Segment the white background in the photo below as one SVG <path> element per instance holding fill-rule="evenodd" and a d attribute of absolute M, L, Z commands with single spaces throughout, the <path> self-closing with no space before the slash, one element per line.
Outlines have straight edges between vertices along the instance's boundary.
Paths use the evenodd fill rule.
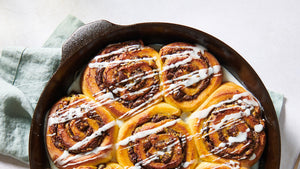
<path fill-rule="evenodd" d="M 285 100 L 285 104 L 279 119 L 280 124 L 282 148 L 281 165 L 281 169 L 291 169 L 297 156 L 300 151 L 300 112 L 298 108 L 300 99 L 300 71 L 299 67 L 300 57 L 299 51 L 300 47 L 300 1 L 294 0 L 218 0 L 193 0 L 155 0 L 151 1 L 135 0 L 127 1 L 123 0 L 97 0 L 53 0 L 49 1 L 33 0 L 29 1 L 17 0 L 0 0 L 0 48 L 11 46 L 40 47 L 54 30 L 59 23 L 69 14 L 74 15 L 86 23 L 96 20 L 105 19 L 118 24 L 129 24 L 153 21 L 178 23 L 198 29 L 208 33 L 218 38 L 229 45 L 245 58 L 256 71 L 268 89 L 284 94 Z M 13 169 L 28 168 L 28 166 L 17 161 L 12 158 L 0 155 L 0 168 L 8 168 Z"/>

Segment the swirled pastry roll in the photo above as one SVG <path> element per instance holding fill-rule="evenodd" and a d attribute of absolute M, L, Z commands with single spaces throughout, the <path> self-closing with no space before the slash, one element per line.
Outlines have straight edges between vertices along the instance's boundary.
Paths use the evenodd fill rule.
<path fill-rule="evenodd" d="M 94 100 L 83 95 L 74 95 L 72 96 L 63 98 L 54 105 L 50 111 L 48 118 L 47 125 L 46 142 L 50 158 L 58 168 L 73 168 L 84 165 L 92 166 L 107 162 L 112 158 L 112 153 L 114 141 L 116 139 L 118 130 L 113 116 L 106 110 L 98 105 Z"/>
<path fill-rule="evenodd" d="M 106 165 L 103 169 L 123 169 L 124 168 L 119 165 L 120 164 L 114 163 L 110 163 Z M 101 167 L 97 169 L 102 169 Z"/>
<path fill-rule="evenodd" d="M 126 121 L 120 129 L 117 146 L 117 159 L 120 165 L 121 165 L 125 168 L 129 168 L 133 167 L 158 169 L 169 168 L 194 168 L 197 162 L 197 153 L 194 147 L 194 142 L 189 127 L 180 118 L 180 110 L 166 103 L 161 103 L 151 107 L 142 113 Z"/>
<path fill-rule="evenodd" d="M 222 85 L 189 117 L 189 124 L 195 137 L 196 146 L 201 160 L 210 162 L 227 164 L 232 163 L 236 163 L 240 164 L 240 167 L 249 167 L 256 163 L 262 154 L 265 144 L 264 120 L 263 119 L 259 103 L 253 95 L 243 88 L 231 82 L 229 82 Z"/>
<path fill-rule="evenodd" d="M 75 169 L 98 169 L 98 167 L 96 166 L 80 166 Z"/>
<path fill-rule="evenodd" d="M 198 169 L 247 169 L 249 168 L 241 167 L 240 168 L 239 164 L 232 161 L 232 162 L 222 164 L 214 163 L 202 162 L 195 168 Z"/>
<path fill-rule="evenodd" d="M 142 42 L 138 41 L 130 41 L 122 43 L 110 45 L 103 50 L 100 55 L 96 56 L 88 65 L 83 75 L 82 88 L 83 93 L 86 95 L 94 98 L 105 107 L 111 111 L 115 118 L 126 119 L 139 113 L 148 107 L 162 100 L 159 73 L 159 68 L 156 62 L 158 54 L 155 50 L 149 47 L 144 47 Z"/>
<path fill-rule="evenodd" d="M 160 50 L 160 61 L 162 69 L 162 84 L 164 92 L 164 98 L 166 102 L 170 104 L 179 108 L 185 112 L 189 112 L 194 110 L 199 107 L 208 96 L 221 84 L 222 80 L 222 74 L 221 67 L 215 57 L 200 46 L 193 45 L 186 43 L 180 42 L 176 42 L 165 46 Z"/>
<path fill-rule="evenodd" d="M 97 166 L 80 166 L 75 169 L 122 169 L 124 168 L 119 165 L 120 164 L 114 163 L 109 163 L 107 164 L 101 164 Z"/>

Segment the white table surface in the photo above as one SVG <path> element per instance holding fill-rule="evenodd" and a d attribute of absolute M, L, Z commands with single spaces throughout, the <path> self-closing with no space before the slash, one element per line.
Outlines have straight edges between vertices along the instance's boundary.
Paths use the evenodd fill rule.
<path fill-rule="evenodd" d="M 69 14 L 74 15 L 86 23 L 100 19 L 105 19 L 118 24 L 129 24 L 152 21 L 169 22 L 190 26 L 208 33 L 218 38 L 226 43 L 234 49 L 245 58 L 256 71 L 268 89 L 284 94 L 285 99 L 285 103 L 279 119 L 280 125 L 282 149 L 281 162 L 281 169 L 291 169 L 297 156 L 300 151 L 300 112 L 298 108 L 300 99 L 300 70 L 299 66 L 300 60 L 300 1 L 294 0 L 253 0 L 249 1 L 243 0 L 230 0 L 222 1 L 212 0 L 208 1 L 200 0 L 156 0 L 150 1 L 134 0 L 130 1 L 114 0 L 87 0 L 53 0 L 49 1 L 33 0 L 29 1 L 13 0 L 6 1 L 0 0 L 0 48 L 8 46 L 40 47 L 53 31 L 58 24 Z M 19 162 L 7 156 L 0 155 L 0 168 L 20 169 L 29 168 L 28 165 Z"/>

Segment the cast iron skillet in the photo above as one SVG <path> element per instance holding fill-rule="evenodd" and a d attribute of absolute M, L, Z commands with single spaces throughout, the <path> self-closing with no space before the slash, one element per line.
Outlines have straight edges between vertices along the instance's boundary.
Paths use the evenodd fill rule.
<path fill-rule="evenodd" d="M 280 137 L 278 121 L 276 115 L 271 99 L 264 85 L 258 76 L 252 68 L 239 54 L 226 44 L 214 37 L 201 31 L 188 27 L 180 25 L 167 23 L 143 23 L 125 26 L 116 25 L 104 20 L 99 20 L 83 26 L 76 31 L 64 44 L 62 50 L 62 57 L 63 61 L 57 71 L 48 83 L 41 95 L 33 116 L 31 127 L 29 151 L 30 165 L 30 169 L 35 169 L 50 168 L 44 137 L 44 127 L 46 120 L 47 111 L 61 98 L 67 95 L 68 88 L 73 81 L 76 73 L 80 70 L 103 48 L 108 44 L 120 42 L 128 40 L 133 40 L 140 39 L 144 41 L 145 45 L 158 43 L 162 44 L 166 44 L 171 42 L 180 41 L 191 43 L 197 43 L 202 45 L 207 48 L 209 52 L 216 56 L 220 63 L 226 68 L 251 92 L 257 97 L 263 108 L 266 121 L 266 125 L 267 143 L 260 164 L 260 168 L 273 169 L 279 169 L 280 161 Z"/>

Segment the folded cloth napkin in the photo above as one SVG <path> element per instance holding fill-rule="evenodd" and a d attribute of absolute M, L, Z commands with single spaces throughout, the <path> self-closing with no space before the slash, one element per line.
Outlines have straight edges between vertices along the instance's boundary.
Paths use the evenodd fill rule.
<path fill-rule="evenodd" d="M 30 125 L 33 112 L 39 97 L 45 85 L 57 68 L 61 58 L 61 47 L 64 41 L 79 27 L 83 25 L 83 22 L 72 16 L 68 16 L 56 29 L 50 37 L 45 43 L 42 48 L 9 48 L 3 49 L 0 59 L 0 125 L 0 153 L 6 155 L 11 156 L 28 164 L 28 146 Z M 279 115 L 283 101 L 283 95 L 274 92 L 270 92 L 277 114 Z"/>
<path fill-rule="evenodd" d="M 11 47 L 3 49 L 0 59 L 0 125 L 0 153 L 6 155 L 11 156 L 28 164 L 28 145 L 31 120 L 35 106 L 36 106 L 39 96 L 47 82 L 58 67 L 61 57 L 61 47 L 63 43 L 76 29 L 85 24 L 73 16 L 68 16 L 57 28 L 45 43 L 42 48 L 33 48 Z"/>

